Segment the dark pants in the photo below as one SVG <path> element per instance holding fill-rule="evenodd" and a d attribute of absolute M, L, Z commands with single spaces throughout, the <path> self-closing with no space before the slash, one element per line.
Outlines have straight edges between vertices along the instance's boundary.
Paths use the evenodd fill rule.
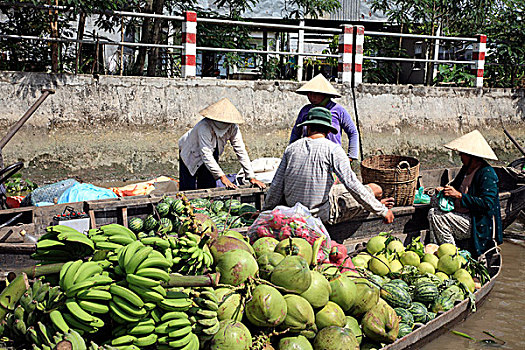
<path fill-rule="evenodd" d="M 216 181 L 214 177 L 208 169 L 204 164 L 199 167 L 194 176 L 192 176 L 190 172 L 182 160 L 179 154 L 179 190 L 182 191 L 199 189 L 216 188 Z M 213 155 L 216 161 L 219 161 L 218 150 L 216 148 Z"/>

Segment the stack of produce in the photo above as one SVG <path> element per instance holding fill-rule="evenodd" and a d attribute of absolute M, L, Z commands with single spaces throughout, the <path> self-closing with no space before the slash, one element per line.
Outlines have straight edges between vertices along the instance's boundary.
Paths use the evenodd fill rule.
<path fill-rule="evenodd" d="M 281 240 L 273 237 L 262 237 L 252 241 L 235 231 L 218 235 L 214 223 L 194 211 L 193 204 L 183 198 L 169 204 L 168 213 L 176 212 L 180 220 L 177 230 L 158 222 L 152 233 L 143 231 L 148 222 L 129 221 L 131 230 L 115 224 L 91 230 L 82 245 L 93 246 L 91 254 L 82 258 L 72 255 L 56 274 L 49 273 L 33 282 L 29 288 L 9 306 L 5 320 L 0 322 L 0 330 L 17 348 L 31 345 L 47 350 L 67 338 L 75 349 L 100 348 L 92 342 L 116 349 L 142 349 L 147 348 L 196 350 L 200 348 L 217 350 L 246 349 L 312 349 L 341 350 L 377 347 L 390 343 L 412 331 L 414 326 L 428 322 L 466 297 L 487 280 L 486 269 L 451 245 L 423 245 L 416 240 L 407 247 L 389 235 L 379 235 L 370 239 L 364 252 L 359 253 L 350 260 L 344 247 L 334 243 L 329 255 L 319 263 L 318 254 L 324 239 L 312 241 L 283 234 Z M 55 260 L 52 253 L 43 253 L 44 262 L 66 259 L 61 252 Z M 71 246 L 78 247 L 79 240 L 71 240 Z"/>

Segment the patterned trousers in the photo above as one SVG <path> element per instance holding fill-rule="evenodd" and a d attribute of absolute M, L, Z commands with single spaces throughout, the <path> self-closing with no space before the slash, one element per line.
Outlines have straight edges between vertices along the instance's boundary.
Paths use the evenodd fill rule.
<path fill-rule="evenodd" d="M 431 202 L 431 208 L 428 214 L 428 218 L 430 230 L 430 240 L 440 245 L 440 244 L 447 243 L 456 244 L 456 240 L 463 240 L 471 237 L 471 219 L 469 214 L 453 212 L 445 212 L 439 209 L 434 195 Z"/>

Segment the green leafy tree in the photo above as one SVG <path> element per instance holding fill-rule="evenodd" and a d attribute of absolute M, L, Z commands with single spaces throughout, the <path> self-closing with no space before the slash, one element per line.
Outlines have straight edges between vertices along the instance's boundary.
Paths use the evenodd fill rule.
<path fill-rule="evenodd" d="M 329 14 L 340 8 L 341 8 L 341 2 L 338 0 L 290 0 L 286 2 L 292 10 L 289 11 L 288 17 L 300 19 L 305 18 L 318 18 L 326 14 Z"/>

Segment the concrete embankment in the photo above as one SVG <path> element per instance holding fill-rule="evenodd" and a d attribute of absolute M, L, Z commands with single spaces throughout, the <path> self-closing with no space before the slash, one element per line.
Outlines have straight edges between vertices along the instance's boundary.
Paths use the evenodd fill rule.
<path fill-rule="evenodd" d="M 0 136 L 5 135 L 10 126 L 19 119 L 38 97 L 42 88 L 56 89 L 56 94 L 51 95 L 3 150 L 5 164 L 21 161 L 25 162 L 24 176 L 43 184 L 69 177 L 77 176 L 88 182 L 100 183 L 132 181 L 146 179 L 162 174 L 174 176 L 178 174 L 178 138 L 200 119 L 198 111 L 223 97 L 229 97 L 248 121 L 242 127 L 243 136 L 252 160 L 258 157 L 280 157 L 287 144 L 290 130 L 301 107 L 308 102 L 306 97 L 293 93 L 301 85 L 295 82 L 275 81 L 230 81 L 211 79 L 195 79 L 191 80 L 137 77 L 101 76 L 97 79 L 86 75 L 56 75 L 41 73 L 0 72 Z M 435 87 L 378 85 L 363 84 L 355 91 L 359 122 L 362 134 L 364 157 L 380 153 L 413 156 L 420 160 L 424 169 L 459 163 L 459 159 L 440 146 L 461 134 L 477 128 L 483 133 L 501 160 L 498 164 L 505 164 L 521 155 L 502 131 L 502 123 L 520 143 L 525 146 L 525 95 L 524 90 L 451 88 Z M 335 100 L 346 107 L 355 119 L 351 87 L 336 85 L 344 96 Z M 229 147 L 221 160 L 228 171 L 235 172 L 239 167 Z"/>

